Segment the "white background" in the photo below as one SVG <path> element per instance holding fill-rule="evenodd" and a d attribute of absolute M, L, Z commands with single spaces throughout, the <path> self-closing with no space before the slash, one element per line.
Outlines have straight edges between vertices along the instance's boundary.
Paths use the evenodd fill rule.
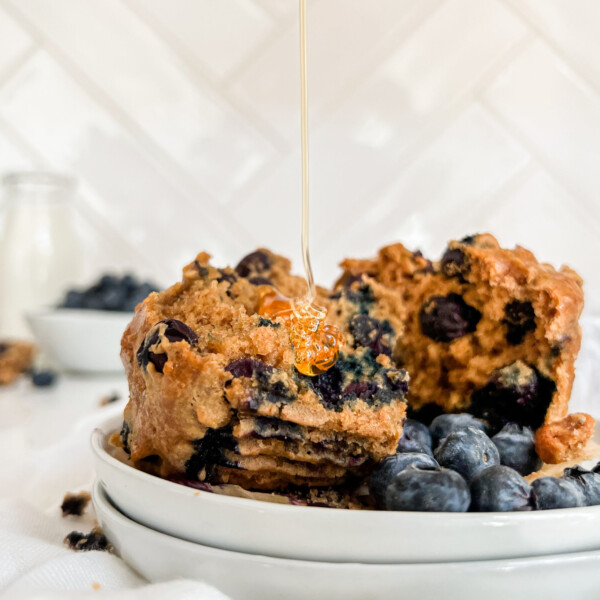
<path fill-rule="evenodd" d="M 600 182 L 600 1 L 589 0 L 313 0 L 309 10 L 309 44 L 312 192 L 312 255 L 318 281 L 331 283 L 341 257 L 371 255 L 382 243 L 400 240 L 438 256 L 446 239 L 489 229 L 507 246 L 520 241 L 547 262 L 572 264 L 587 279 L 588 308 L 600 307 L 600 271 L 596 262 L 600 215 L 597 186 Z M 87 221 L 86 237 L 98 269 L 111 265 L 155 274 L 161 284 L 178 279 L 181 266 L 204 248 L 220 262 L 232 262 L 259 244 L 292 256 L 298 266 L 300 197 L 297 0 L 0 0 L 0 170 L 45 166 L 73 172 L 82 179 L 78 209 Z"/>

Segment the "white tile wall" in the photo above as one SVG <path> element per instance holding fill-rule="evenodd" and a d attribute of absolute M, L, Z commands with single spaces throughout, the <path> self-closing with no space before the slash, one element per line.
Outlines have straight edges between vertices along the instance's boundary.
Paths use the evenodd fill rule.
<path fill-rule="evenodd" d="M 600 312 L 600 271 L 595 264 L 600 230 L 600 4 L 593 0 L 314 0 L 309 5 L 309 77 L 311 129 L 312 251 L 317 277 L 326 284 L 336 276 L 335 264 L 345 255 L 370 255 L 383 243 L 399 239 L 437 255 L 448 238 L 491 229 L 506 244 L 522 243 L 555 265 L 567 261 L 586 277 L 590 312 Z M 143 0 L 0 0 L 0 170 L 45 166 L 72 171 L 81 179 L 80 220 L 97 267 L 135 268 L 169 283 L 198 249 L 209 249 L 219 262 L 232 262 L 255 245 L 268 245 L 299 260 L 300 170 L 299 149 L 297 0 Z"/>

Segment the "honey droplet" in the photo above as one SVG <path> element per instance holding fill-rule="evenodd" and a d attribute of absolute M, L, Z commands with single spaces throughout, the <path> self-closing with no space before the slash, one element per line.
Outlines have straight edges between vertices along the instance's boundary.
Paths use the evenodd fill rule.
<path fill-rule="evenodd" d="M 290 329 L 290 340 L 295 350 L 295 365 L 297 370 L 304 375 L 315 376 L 324 373 L 336 363 L 343 340 L 341 332 L 334 326 L 325 322 L 327 311 L 306 300 L 292 300 L 270 288 L 259 292 L 259 298 L 257 311 L 259 315 L 270 318 L 280 317 L 289 323 Z"/>
<path fill-rule="evenodd" d="M 286 320 L 290 318 L 294 311 L 292 301 L 287 297 L 279 293 L 269 286 L 261 286 L 258 291 L 259 296 L 257 306 L 257 313 L 263 317 L 272 318 L 280 317 Z"/>

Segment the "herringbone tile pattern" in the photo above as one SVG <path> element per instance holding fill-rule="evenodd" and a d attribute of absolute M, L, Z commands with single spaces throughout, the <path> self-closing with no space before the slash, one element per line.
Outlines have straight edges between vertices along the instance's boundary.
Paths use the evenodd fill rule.
<path fill-rule="evenodd" d="M 600 232 L 600 4 L 593 0 L 315 0 L 310 5 L 310 47 L 312 254 L 319 281 L 329 283 L 335 276 L 337 262 L 345 255 L 371 255 L 382 243 L 399 240 L 437 255 L 448 238 L 491 229 L 506 244 L 523 243 L 551 263 L 569 262 L 586 277 L 589 309 L 600 310 L 600 272 L 595 263 Z M 82 183 L 78 207 L 89 228 L 90 250 L 99 269 L 109 266 L 157 272 L 159 280 L 173 281 L 182 265 L 203 248 L 230 263 L 255 245 L 267 245 L 298 260 L 300 199 L 298 79 L 296 0 L 51 0 L 0 0 L 0 171 L 41 166 L 75 172 Z"/>

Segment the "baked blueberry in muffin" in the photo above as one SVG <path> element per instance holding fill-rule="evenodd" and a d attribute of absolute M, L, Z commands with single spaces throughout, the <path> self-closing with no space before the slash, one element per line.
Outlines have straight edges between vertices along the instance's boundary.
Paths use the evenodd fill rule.
<path fill-rule="evenodd" d="M 392 355 L 396 365 L 407 370 L 412 380 L 408 401 L 411 414 L 430 413 L 435 405 L 447 413 L 468 412 L 485 421 L 492 436 L 509 422 L 542 431 L 536 437 L 537 452 L 545 462 L 556 463 L 575 457 L 593 432 L 593 419 L 580 423 L 564 422 L 574 377 L 574 364 L 581 343 L 581 332 L 578 322 L 583 306 L 582 279 L 566 265 L 559 270 L 537 261 L 532 253 L 519 246 L 512 250 L 503 249 L 492 235 L 482 234 L 450 242 L 440 262 L 429 263 L 420 253 L 413 253 L 400 244 L 384 247 L 374 260 L 347 260 L 342 263 L 344 273 L 337 285 L 343 287 L 346 281 L 355 279 L 372 280 L 402 293 L 404 331 L 397 339 Z"/>

